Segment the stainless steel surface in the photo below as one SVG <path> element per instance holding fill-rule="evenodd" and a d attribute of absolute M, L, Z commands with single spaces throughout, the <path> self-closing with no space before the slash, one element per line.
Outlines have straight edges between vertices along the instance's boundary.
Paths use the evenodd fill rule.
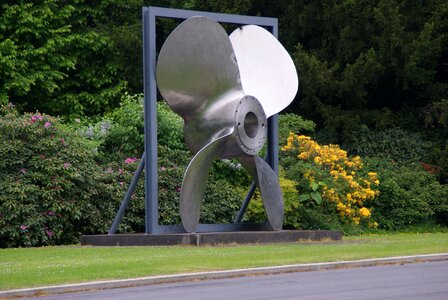
<path fill-rule="evenodd" d="M 229 36 L 237 59 L 242 84 L 245 94 L 255 96 L 261 103 L 268 118 L 286 108 L 293 101 L 298 89 L 298 78 L 295 66 L 289 54 L 275 37 L 266 30 L 258 26 L 248 25 L 237 29 Z"/>
<path fill-rule="evenodd" d="M 156 75 L 159 90 L 171 108 L 183 118 L 185 122 L 184 134 L 187 145 L 192 152 L 196 153 L 203 147 L 218 137 L 227 134 L 233 126 L 234 109 L 240 98 L 244 96 L 241 85 L 239 71 L 232 46 L 226 32 L 216 21 L 203 17 L 193 17 L 181 23 L 169 36 L 162 47 L 159 55 Z"/>
<path fill-rule="evenodd" d="M 235 157 L 241 160 L 248 160 L 245 164 L 250 174 L 259 187 L 271 226 L 276 230 L 281 230 L 283 218 L 283 204 L 281 191 L 275 174 L 267 163 L 256 155 L 261 149 L 266 139 L 266 117 L 260 104 L 253 96 L 245 96 L 239 101 L 234 109 L 235 118 L 232 127 L 226 129 L 229 133 L 214 140 L 205 146 L 194 156 L 185 173 L 182 184 L 180 200 L 180 208 L 182 224 L 187 232 L 195 232 L 199 222 L 201 205 L 208 174 L 212 163 L 216 159 Z"/>
<path fill-rule="evenodd" d="M 257 184 L 267 216 L 269 222 L 274 230 L 281 230 L 282 228 L 284 213 L 283 199 L 281 189 L 277 177 L 271 168 L 261 157 L 257 156 L 242 155 L 236 158 L 249 173 Z"/>
<path fill-rule="evenodd" d="M 196 230 L 200 217 L 200 212 L 204 190 L 206 185 L 208 173 L 212 163 L 215 159 L 219 158 L 228 139 L 230 134 L 219 138 L 213 141 L 200 150 L 193 158 L 190 163 L 185 172 L 182 184 L 180 200 L 180 211 L 182 224 L 187 232 L 193 232 Z"/>
<path fill-rule="evenodd" d="M 232 43 L 221 25 L 210 19 L 203 17 L 193 17 L 183 22 L 170 34 L 162 48 L 158 58 L 157 77 L 159 90 L 172 109 L 184 118 L 184 133 L 186 142 L 189 148 L 195 155 L 185 172 L 181 190 L 180 206 L 182 223 L 187 232 L 195 232 L 198 225 L 203 194 L 211 164 L 216 159 L 235 157 L 242 163 L 258 185 L 270 224 L 275 231 L 282 228 L 284 210 L 281 190 L 276 175 L 269 165 L 257 155 L 266 141 L 267 129 L 267 117 L 280 111 L 292 101 L 297 91 L 297 77 L 291 58 L 277 40 L 265 30 L 255 26 L 246 26 L 234 32 Z M 245 74 L 241 83 L 239 66 Z M 253 58 L 255 50 L 259 50 L 259 55 Z M 252 43 L 259 41 L 250 48 L 248 43 Z M 268 74 L 253 74 L 253 72 L 263 72 Z M 237 48 L 237 60 L 233 48 Z M 286 66 L 276 66 L 277 62 Z M 258 65 L 249 68 L 253 64 Z"/>

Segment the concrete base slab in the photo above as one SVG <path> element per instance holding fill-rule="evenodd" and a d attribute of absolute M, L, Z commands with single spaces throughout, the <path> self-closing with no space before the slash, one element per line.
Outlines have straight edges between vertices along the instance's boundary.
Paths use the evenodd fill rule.
<path fill-rule="evenodd" d="M 81 245 L 104 246 L 147 246 L 170 245 L 207 245 L 230 244 L 255 244 L 288 243 L 306 240 L 316 241 L 327 240 L 342 240 L 342 232 L 338 231 L 322 230 L 283 230 L 281 231 L 251 231 L 229 232 L 186 233 L 162 234 L 124 234 L 102 235 L 85 235 L 81 236 L 80 241 Z"/>

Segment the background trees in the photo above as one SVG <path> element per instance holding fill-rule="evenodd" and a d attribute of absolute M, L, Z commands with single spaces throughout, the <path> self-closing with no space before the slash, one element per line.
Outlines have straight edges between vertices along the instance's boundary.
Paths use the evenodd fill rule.
<path fill-rule="evenodd" d="M 315 120 L 319 126 L 340 132 L 363 123 L 374 129 L 407 124 L 412 117 L 431 109 L 446 97 L 448 69 L 446 60 L 448 49 L 448 4 L 442 0 L 420 2 L 400 0 L 386 1 L 305 1 L 301 0 L 283 1 L 249 0 L 229 1 L 169 0 L 147 1 L 140 0 L 66 1 L 22 1 L 3 2 L 1 9 L 1 98 L 4 103 L 9 95 L 16 102 L 23 102 L 24 109 L 38 108 L 50 112 L 65 114 L 74 113 L 92 115 L 106 111 L 118 105 L 117 96 L 127 82 L 127 89 L 134 93 L 142 92 L 141 67 L 141 6 L 149 5 L 239 14 L 259 15 L 279 18 L 279 38 L 295 59 L 301 79 L 300 93 L 290 110 Z M 161 19 L 159 37 L 161 41 L 174 23 Z M 343 116 L 334 121 L 335 114 Z"/>
<path fill-rule="evenodd" d="M 57 132 L 77 132 L 81 140 L 79 149 L 73 149 L 73 153 L 90 149 L 81 165 L 99 164 L 91 173 L 97 174 L 98 185 L 110 192 L 132 172 L 110 175 L 109 167 L 124 171 L 119 165 L 128 157 L 139 157 L 143 149 L 142 109 L 138 94 L 142 92 L 142 61 L 141 6 L 157 6 L 227 13 L 275 17 L 279 19 L 279 38 L 293 58 L 299 73 L 300 89 L 296 99 L 280 118 L 280 144 L 285 145 L 290 131 L 311 136 L 319 144 L 338 144 L 352 156 L 362 156 L 367 171 L 377 172 L 380 183 L 378 198 L 370 203 L 371 216 L 382 228 L 397 229 L 413 224 L 431 223 L 448 224 L 448 88 L 448 3 L 443 0 L 420 1 L 400 0 L 337 0 L 314 1 L 298 0 L 280 1 L 258 0 L 101 0 L 97 1 L 75 0 L 60 1 L 52 0 L 4 0 L 0 6 L 0 104 L 5 109 L 11 101 L 15 106 L 13 115 L 4 113 L 1 117 L 3 126 L 38 116 L 60 115 L 54 121 L 70 130 Z M 288 226 L 314 228 L 339 228 L 338 218 L 328 218 L 328 202 L 312 208 L 317 218 L 307 220 L 303 204 L 297 203 L 297 195 L 316 193 L 304 176 L 310 168 L 321 168 L 313 165 L 302 168 L 303 163 L 293 155 L 283 157 L 281 163 L 298 172 L 286 171 L 280 177 L 290 213 Z M 160 194 L 168 199 L 174 199 L 177 187 L 172 179 L 181 177 L 182 172 L 170 160 L 189 161 L 189 156 L 182 141 L 182 121 L 160 102 L 159 123 L 160 160 L 169 171 Z M 215 164 L 213 176 L 220 183 L 209 187 L 210 207 L 216 207 L 219 185 L 237 186 L 226 197 L 226 216 L 219 216 L 222 220 L 231 219 L 231 212 L 238 209 L 238 194 L 243 193 L 248 180 L 232 161 Z M 11 154 L 5 150 L 0 152 L 3 162 L 0 181 L 7 187 L 18 178 L 33 175 L 32 170 L 22 173 L 15 160 L 10 158 Z M 157 29 L 158 47 L 179 21 L 159 18 Z M 123 230 L 137 230 L 141 225 L 142 204 L 134 209 Z M 0 150 L 9 148 L 18 138 L 9 127 L 4 127 Z M 172 214 L 176 204 L 172 200 L 165 203 L 163 222 L 173 222 L 179 217 Z M 255 204 L 249 217 L 257 221 L 264 218 L 263 209 Z M 43 228 L 35 228 L 43 237 L 35 243 L 64 242 L 50 238 Z M 42 138 L 53 142 L 56 135 L 39 127 Z M 1 195 L 0 207 L 9 201 L 23 201 L 10 197 L 8 193 Z M 11 234 L 23 234 L 18 224 L 7 228 Z M 53 219 L 41 214 L 35 224 L 42 224 Z M 25 133 L 35 135 L 25 124 L 20 124 Z M 32 185 L 44 188 L 45 182 L 30 181 Z M 207 214 L 207 220 L 217 219 L 211 209 Z M 58 164 L 57 172 L 69 172 Z M 95 186 L 90 184 L 86 190 L 94 192 Z M 30 153 L 29 160 L 34 163 L 35 157 Z M 36 188 L 36 199 L 42 196 Z M 108 214 L 115 210 L 108 205 Z M 115 192 L 115 205 L 119 201 Z M 242 180 L 233 182 L 234 177 Z"/>
<path fill-rule="evenodd" d="M 80 1 L 64 1 L 47 0 L 43 1 L 2 1 L 0 16 L 0 102 L 4 104 L 8 101 L 12 101 L 25 111 L 38 110 L 53 114 L 72 115 L 96 115 L 117 106 L 125 85 L 125 79 L 120 75 L 115 56 L 116 51 L 110 43 L 110 38 L 98 32 L 97 24 L 103 14 L 99 7 L 89 6 Z"/>

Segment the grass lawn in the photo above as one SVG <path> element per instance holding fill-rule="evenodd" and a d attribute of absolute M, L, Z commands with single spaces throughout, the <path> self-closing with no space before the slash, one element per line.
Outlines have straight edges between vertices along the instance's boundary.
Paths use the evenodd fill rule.
<path fill-rule="evenodd" d="M 305 242 L 286 244 L 264 245 L 203 247 L 187 246 L 153 247 L 93 247 L 67 246 L 32 248 L 0 249 L 0 290 L 89 281 L 108 279 L 119 279 L 155 275 L 267 266 L 303 263 L 336 261 L 418 254 L 444 253 L 448 252 L 448 232 L 441 233 L 409 233 L 344 237 L 342 242 Z"/>

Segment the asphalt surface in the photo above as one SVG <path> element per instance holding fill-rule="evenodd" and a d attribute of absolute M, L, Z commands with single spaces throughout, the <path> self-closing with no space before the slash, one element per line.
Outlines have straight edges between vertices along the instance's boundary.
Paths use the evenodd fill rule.
<path fill-rule="evenodd" d="M 361 268 L 348 268 L 303 272 L 295 272 L 282 274 L 253 276 L 159 284 L 126 288 L 120 288 L 71 293 L 40 297 L 37 299 L 171 299 L 175 300 L 204 299 L 321 299 L 448 299 L 448 261 L 439 261 L 373 266 Z"/>

